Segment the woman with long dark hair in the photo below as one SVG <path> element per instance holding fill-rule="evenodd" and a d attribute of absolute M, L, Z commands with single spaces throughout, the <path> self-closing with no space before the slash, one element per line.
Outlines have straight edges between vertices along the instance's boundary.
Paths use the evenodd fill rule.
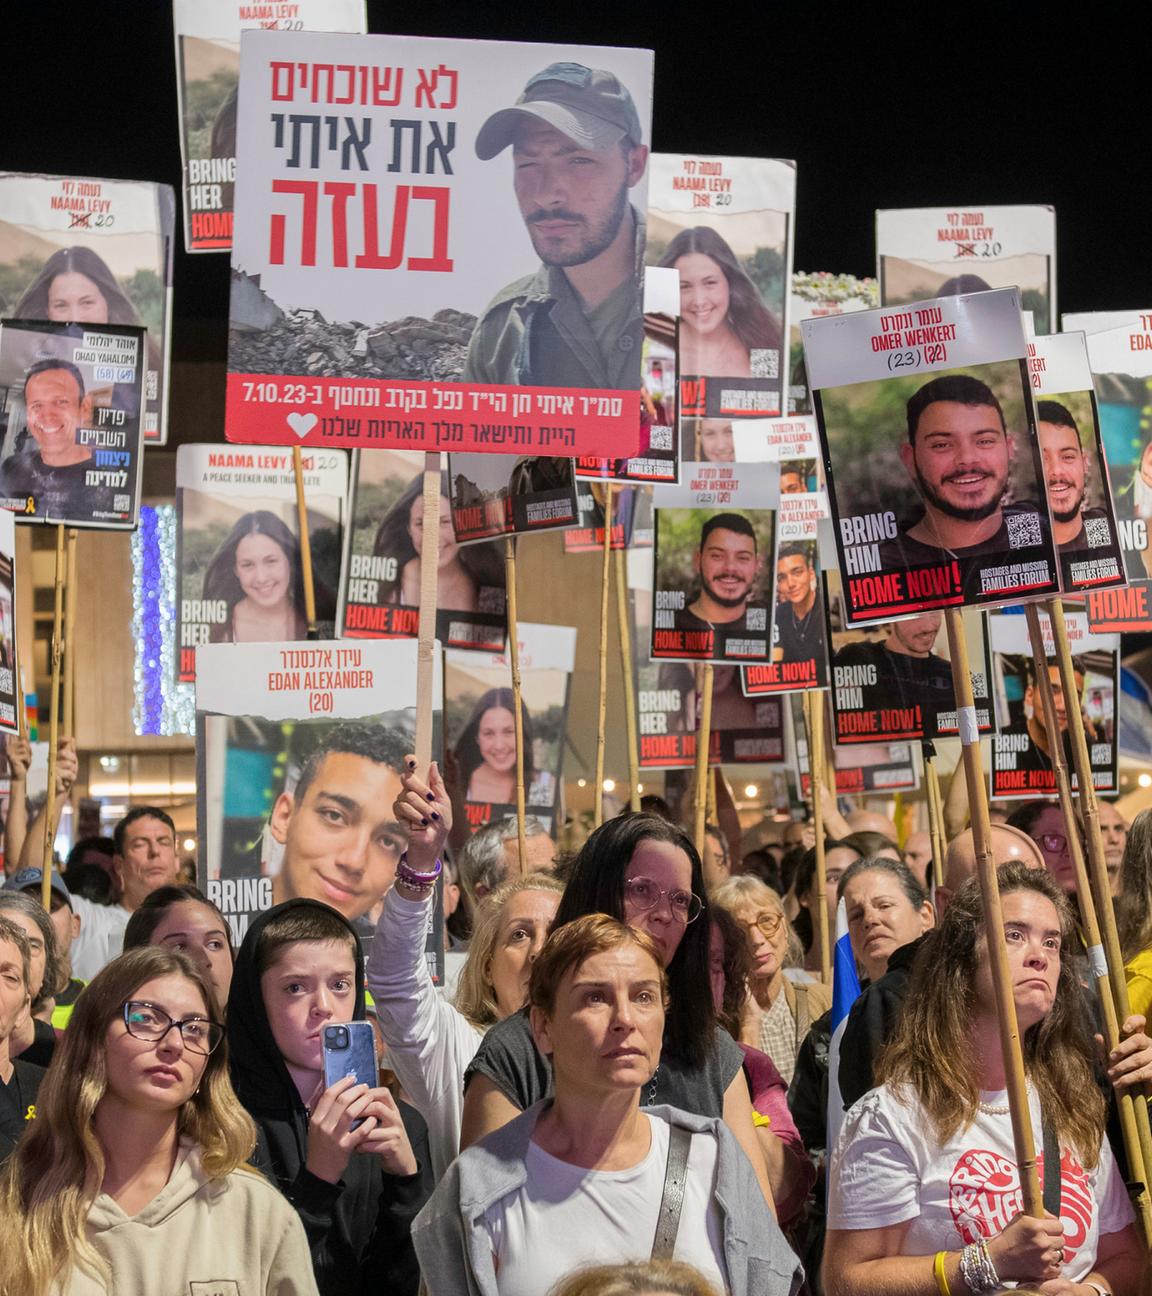
<path fill-rule="evenodd" d="M 696 227 L 680 231 L 669 245 L 659 264 L 679 271 L 681 287 L 680 368 L 681 374 L 749 378 L 753 376 L 752 351 L 776 351 L 778 374 L 782 342 L 782 326 L 762 302 L 759 292 L 724 239 L 709 227 Z"/>
<path fill-rule="evenodd" d="M 205 572 L 202 597 L 205 601 L 224 601 L 227 605 L 227 619 L 211 626 L 210 642 L 264 642 L 305 639 L 308 625 L 303 612 L 304 594 L 298 540 L 285 523 L 271 511 L 259 510 L 245 514 L 237 521 Z"/>
<path fill-rule="evenodd" d="M 467 801 L 513 804 L 515 800 L 516 755 L 514 697 L 511 688 L 488 689 L 475 705 L 472 714 L 456 742 L 455 753 L 459 771 L 459 780 Z M 529 804 L 551 804 L 551 788 L 532 787 L 538 776 L 534 766 L 534 736 L 531 716 L 522 699 L 520 703 L 523 731 L 524 783 Z M 540 779 L 552 780 L 550 775 L 541 770 Z"/>
<path fill-rule="evenodd" d="M 1144 810 L 1135 817 L 1128 832 L 1119 872 L 1119 887 L 1116 903 L 1116 914 L 1128 987 L 1130 1012 L 1148 1017 L 1152 1014 L 1152 811 Z"/>

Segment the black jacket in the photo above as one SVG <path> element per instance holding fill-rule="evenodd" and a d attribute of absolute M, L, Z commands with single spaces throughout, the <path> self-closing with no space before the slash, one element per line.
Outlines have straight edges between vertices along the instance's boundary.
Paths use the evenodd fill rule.
<path fill-rule="evenodd" d="M 13 1091 L 7 1086 L 0 1085 L 0 1164 L 6 1160 L 27 1128 L 30 1119 L 29 1110 L 35 1107 L 39 1085 L 45 1073 L 44 1069 L 20 1058 L 13 1061 L 14 1073 L 14 1089 L 19 1093 L 19 1104 L 15 1103 Z"/>
<path fill-rule="evenodd" d="M 227 1028 L 232 1081 L 240 1100 L 257 1124 L 258 1140 L 253 1162 L 278 1186 L 299 1213 L 308 1237 L 317 1284 L 322 1296 L 357 1296 L 361 1293 L 416 1296 L 420 1273 L 410 1236 L 411 1223 L 433 1190 L 425 1124 L 419 1114 L 402 1102 L 399 1107 L 421 1170 L 409 1177 L 387 1175 L 374 1155 L 353 1154 L 343 1179 L 333 1186 L 306 1170 L 308 1114 L 273 1038 L 264 1007 L 255 955 L 259 935 L 271 915 L 292 907 L 326 907 L 314 901 L 296 898 L 254 919 L 238 952 L 228 1003 Z M 365 1018 L 363 965 L 357 958 L 355 1020 Z M 356 931 L 347 923 L 351 940 Z"/>

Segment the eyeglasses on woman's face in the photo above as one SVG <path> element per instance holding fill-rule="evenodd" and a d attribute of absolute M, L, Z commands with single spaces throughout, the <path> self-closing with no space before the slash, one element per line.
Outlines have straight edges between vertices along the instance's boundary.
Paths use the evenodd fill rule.
<path fill-rule="evenodd" d="M 122 1007 L 123 1020 L 128 1033 L 138 1039 L 159 1044 L 174 1027 L 179 1033 L 183 1043 L 190 1051 L 204 1055 L 210 1055 L 221 1042 L 225 1033 L 222 1025 L 202 1016 L 193 1016 L 176 1020 L 162 1009 L 146 1001 L 128 1000 Z"/>
<path fill-rule="evenodd" d="M 673 918 L 688 925 L 699 917 L 704 907 L 703 901 L 692 892 L 680 889 L 668 890 L 659 887 L 653 879 L 637 875 L 625 881 L 624 888 L 625 902 L 638 912 L 652 910 L 664 897 L 668 897 L 669 905 Z"/>

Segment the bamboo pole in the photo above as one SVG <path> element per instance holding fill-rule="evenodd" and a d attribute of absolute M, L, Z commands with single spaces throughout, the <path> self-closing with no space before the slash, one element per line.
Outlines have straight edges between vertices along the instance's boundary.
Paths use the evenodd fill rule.
<path fill-rule="evenodd" d="M 926 738 L 922 744 L 925 775 L 925 785 L 932 856 L 933 885 L 939 887 L 943 882 L 943 868 L 946 837 L 943 822 L 943 811 L 938 772 L 936 766 L 936 753 L 934 743 Z"/>
<path fill-rule="evenodd" d="M 293 466 L 298 523 L 302 579 L 304 591 L 307 638 L 312 641 L 317 638 L 315 594 L 311 550 L 311 542 L 304 486 L 302 455 L 300 445 L 293 445 L 292 450 Z"/>
<path fill-rule="evenodd" d="M 505 538 L 505 559 L 507 602 L 507 638 L 511 671 L 515 730 L 517 835 L 521 873 L 527 870 L 526 832 L 525 827 L 526 805 L 524 778 L 524 738 L 518 634 L 516 537 L 508 534 Z"/>
<path fill-rule="evenodd" d="M 634 812 L 640 811 L 640 776 L 637 723 L 635 704 L 635 682 L 633 674 L 633 653 L 627 591 L 626 556 L 624 549 L 616 549 L 614 553 L 617 596 L 617 607 L 624 693 L 625 717 L 630 792 L 630 809 Z"/>
<path fill-rule="evenodd" d="M 1108 962 L 1104 959 L 1098 915 L 1082 847 L 1048 665 L 1039 612 L 1035 603 L 1028 603 L 1026 609 L 1037 688 L 1041 698 L 1059 802 L 1065 821 L 1069 852 L 1074 868 L 1081 918 L 1102 1011 L 1105 1044 L 1110 1053 L 1120 1042 L 1117 1008 L 1109 978 Z M 1131 1092 L 1117 1092 L 1117 1106 L 1130 1172 L 1129 1179 L 1139 1185 L 1133 1200 L 1147 1247 L 1152 1245 L 1152 1202 L 1149 1198 L 1146 1155 L 1140 1139 L 1134 1100 Z M 1079 714 L 1078 704 L 1073 708 L 1072 695 L 1064 691 L 1068 706 Z"/>
<path fill-rule="evenodd" d="M 598 695 L 598 724 L 595 772 L 594 826 L 599 827 L 603 822 L 603 797 L 606 714 L 609 601 L 611 578 L 611 538 L 613 514 L 613 485 L 609 483 L 605 485 L 603 509 L 604 525 L 601 583 Z"/>
<path fill-rule="evenodd" d="M 700 674 L 700 703 L 696 739 L 694 793 L 694 829 L 693 838 L 698 853 L 703 854 L 706 822 L 712 714 L 714 669 L 711 662 L 704 662 Z"/>
<path fill-rule="evenodd" d="M 813 805 L 813 823 L 815 834 L 815 873 L 814 884 L 816 900 L 814 919 L 820 959 L 821 977 L 825 984 L 832 985 L 831 943 L 826 898 L 827 882 L 822 800 L 825 772 L 823 763 L 825 751 L 824 710 L 824 693 L 819 690 L 810 690 L 803 693 L 806 725 L 808 732 L 808 753 Z"/>
<path fill-rule="evenodd" d="M 62 731 L 65 736 L 74 736 L 75 678 L 75 655 L 73 651 L 77 602 L 79 593 L 77 581 L 77 545 L 78 533 L 76 528 L 69 528 L 67 533 L 66 554 L 66 594 L 63 637 L 63 670 Z"/>
<path fill-rule="evenodd" d="M 51 681 L 48 766 L 42 865 L 42 882 L 41 897 L 44 910 L 51 912 L 51 873 L 55 827 L 55 790 L 58 754 L 60 709 L 61 662 L 63 650 L 63 594 L 66 564 L 65 541 L 65 526 L 58 524 L 56 528 L 56 545 L 54 591 L 54 614 L 51 644 Z"/>
<path fill-rule="evenodd" d="M 433 703 L 440 536 L 441 472 L 439 452 L 426 452 L 423 474 L 423 504 L 417 673 L 417 701 L 415 753 L 418 770 L 426 770 L 431 760 Z"/>
<path fill-rule="evenodd" d="M 1043 1200 L 1037 1173 L 1035 1144 L 1028 1100 L 1020 1036 L 1003 933 L 1003 915 L 993 854 L 986 786 L 977 725 L 968 654 L 961 611 L 950 607 L 945 614 L 962 752 L 990 966 L 1000 1032 L 1002 1054 L 1015 1151 L 1025 1214 L 1038 1219 L 1044 1216 Z"/>

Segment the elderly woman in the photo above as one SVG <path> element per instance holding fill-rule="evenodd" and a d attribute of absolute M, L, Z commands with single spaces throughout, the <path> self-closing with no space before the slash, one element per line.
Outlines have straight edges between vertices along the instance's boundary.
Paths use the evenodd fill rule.
<path fill-rule="evenodd" d="M 640 1095 L 660 1063 L 668 991 L 662 950 L 648 933 L 602 914 L 590 914 L 563 925 L 549 938 L 533 969 L 529 992 L 531 1028 L 538 1047 L 551 1061 L 554 1093 L 462 1153 L 414 1224 L 413 1237 L 430 1296 L 535 1296 L 572 1271 L 588 1264 L 622 1264 L 645 1260 L 651 1253 L 692 1263 L 711 1283 L 738 1296 L 796 1292 L 802 1273 L 762 1195 L 750 1164 L 723 1122 L 664 1106 L 640 1107 Z M 681 1184 L 682 1209 L 673 1210 L 668 1181 Z"/>

